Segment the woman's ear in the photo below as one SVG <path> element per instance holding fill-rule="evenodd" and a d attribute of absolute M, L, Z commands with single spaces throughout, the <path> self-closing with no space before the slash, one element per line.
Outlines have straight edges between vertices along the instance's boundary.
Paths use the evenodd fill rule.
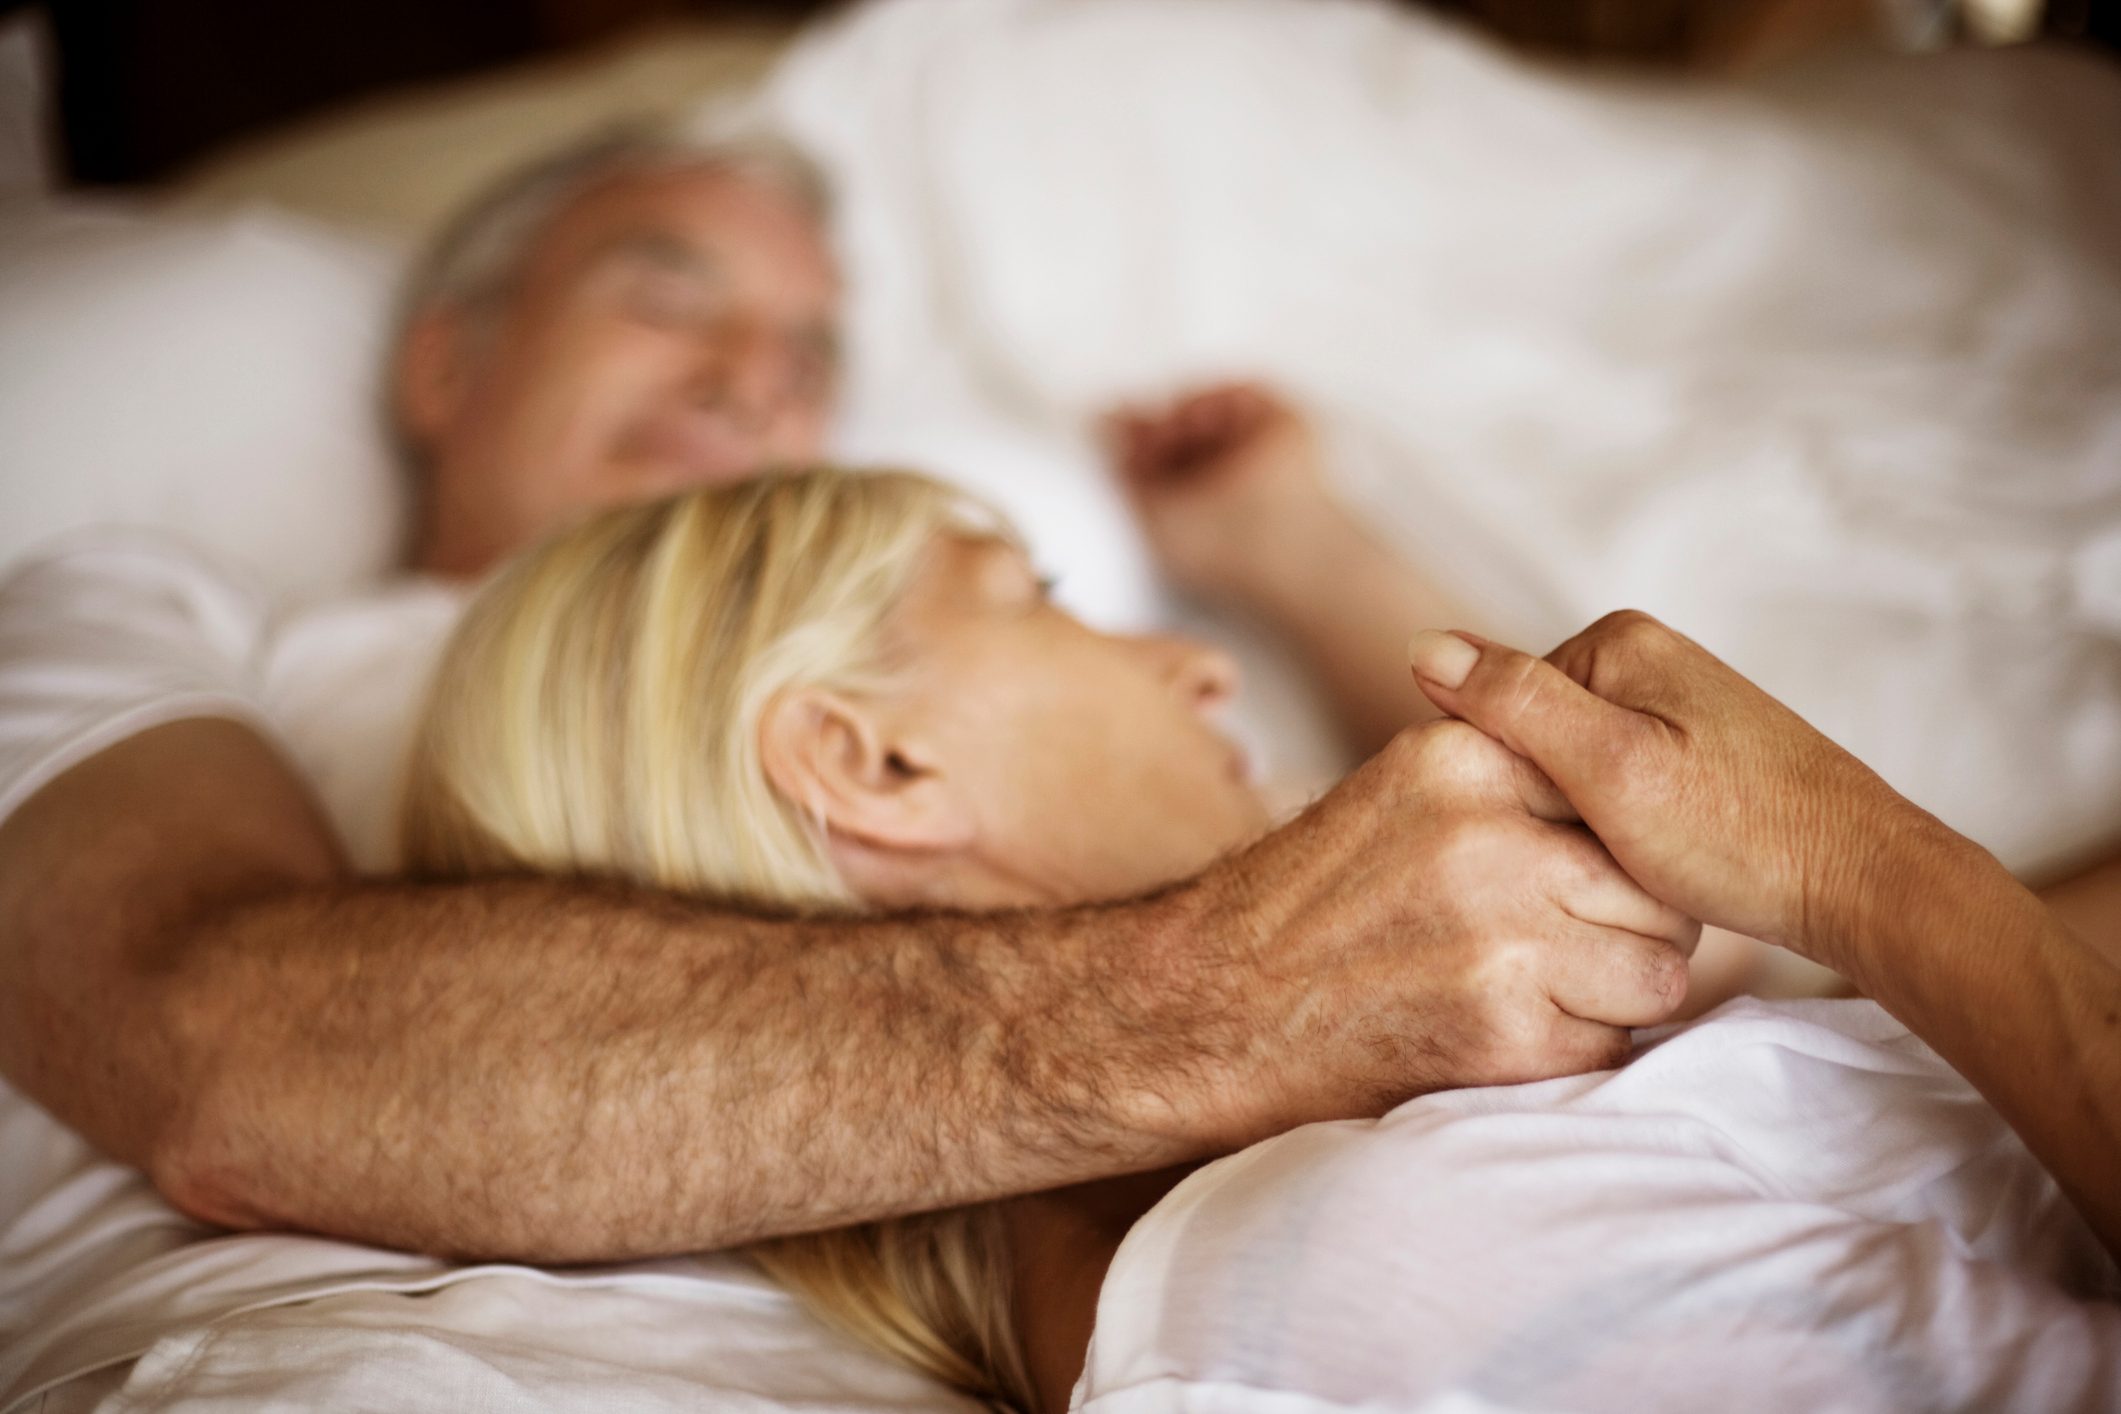
<path fill-rule="evenodd" d="M 878 715 L 838 694 L 807 687 L 782 694 L 769 703 L 760 726 L 761 764 L 773 788 L 835 835 L 874 849 L 909 852 L 957 851 L 969 847 L 976 835 L 976 817 L 951 780 L 919 745 L 895 737 Z"/>

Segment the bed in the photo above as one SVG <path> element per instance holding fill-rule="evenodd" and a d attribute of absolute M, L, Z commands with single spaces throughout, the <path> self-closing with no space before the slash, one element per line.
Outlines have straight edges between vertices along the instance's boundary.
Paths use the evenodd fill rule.
<path fill-rule="evenodd" d="M 145 204 L 14 202 L 0 212 L 0 557 L 113 516 L 202 539 L 292 596 L 328 596 L 386 572 L 398 548 L 400 485 L 373 414 L 392 286 L 407 251 L 491 175 L 563 138 L 631 117 L 776 127 L 804 141 L 837 180 L 854 358 L 840 448 L 850 459 L 916 462 L 959 478 L 1015 512 L 1086 617 L 1132 627 L 1194 614 L 1161 592 L 1085 430 L 1109 400 L 1233 372 L 1275 378 L 1326 423 L 1345 490 L 1408 549 L 1526 642 L 1545 643 L 1620 602 L 1652 610 L 1714 646 L 1927 805 L 2023 870 L 2039 871 L 2121 836 L 2121 188 L 2099 134 L 2121 130 L 2121 76 L 2107 61 L 2053 50 L 1929 60 L 1827 59 L 1736 88 L 1565 73 L 1503 55 L 1451 26 L 1366 0 L 882 0 L 812 31 L 672 25 L 606 50 L 369 104 L 225 154 Z M 62 1332 L 0 1291 L 0 1411 L 23 1407 L 98 1350 L 105 1374 L 43 1407 L 344 1407 L 950 1409 L 958 1403 L 845 1349 L 735 1263 L 678 1261 L 654 1274 L 689 1301 L 652 1315 L 597 1274 L 361 1263 L 329 1302 L 256 1300 L 151 1326 L 152 1283 L 99 1294 L 88 1258 Z M 1294 799 L 1341 766 L 1317 703 L 1264 644 L 1246 642 L 1254 736 Z M 176 1242 L 189 1230 L 136 1191 L 142 1231 Z"/>

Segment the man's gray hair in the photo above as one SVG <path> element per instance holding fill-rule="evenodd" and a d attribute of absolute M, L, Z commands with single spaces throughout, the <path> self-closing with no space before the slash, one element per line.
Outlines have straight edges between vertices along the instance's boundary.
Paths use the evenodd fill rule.
<path fill-rule="evenodd" d="M 604 133 L 537 160 L 502 179 L 458 214 L 412 271 L 401 305 L 408 316 L 438 303 L 478 305 L 506 292 L 538 237 L 563 208 L 592 187 L 623 174 L 702 168 L 723 170 L 779 188 L 821 223 L 830 213 L 830 187 L 819 166 L 790 142 L 761 132 L 701 139 L 666 130 L 636 128 Z"/>

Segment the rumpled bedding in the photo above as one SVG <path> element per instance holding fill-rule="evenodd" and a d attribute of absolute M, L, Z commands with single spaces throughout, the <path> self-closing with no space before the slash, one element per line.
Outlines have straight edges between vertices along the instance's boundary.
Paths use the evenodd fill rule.
<path fill-rule="evenodd" d="M 1328 427 L 1346 493 L 1494 629 L 1540 647 L 1623 604 L 1660 614 L 1784 697 L 1909 794 L 2023 870 L 2121 835 L 2121 186 L 2109 141 L 2121 127 L 2121 73 L 2101 59 L 2053 50 L 1825 61 L 1745 87 L 1587 76 L 1511 58 L 1447 23 L 1376 0 L 887 0 L 858 9 L 797 47 L 745 120 L 773 123 L 817 152 L 840 185 L 839 233 L 853 291 L 851 445 L 868 452 L 926 451 L 915 426 L 960 428 L 945 456 L 1020 512 L 1069 506 L 1108 611 L 1143 604 L 1141 551 L 1096 475 L 1084 421 L 1112 400 L 1236 373 L 1277 379 Z"/>
<path fill-rule="evenodd" d="M 1106 1279 L 1076 1408 L 1086 1414 L 1343 1414 L 1353 1410 L 1432 1414 L 1520 1411 L 1758 1414 L 1979 1410 L 1987 1414 L 2112 1414 L 2121 1407 L 2121 1286 L 2100 1244 L 1995 1111 L 1918 1039 L 1869 1001 L 1764 1002 L 1746 998 L 1694 1024 L 1651 1036 L 1623 1070 L 1419 1097 L 1378 1120 L 1307 1125 L 1191 1174 L 1127 1235 Z"/>

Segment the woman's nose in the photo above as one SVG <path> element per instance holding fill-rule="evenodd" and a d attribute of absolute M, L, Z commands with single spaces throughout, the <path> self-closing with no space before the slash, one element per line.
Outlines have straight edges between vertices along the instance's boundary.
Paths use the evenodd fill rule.
<path fill-rule="evenodd" d="M 1223 651 L 1194 641 L 1176 638 L 1161 638 L 1154 641 L 1166 658 L 1168 677 L 1189 703 L 1203 709 L 1218 708 L 1233 699 L 1239 687 L 1240 671 L 1234 659 Z"/>

